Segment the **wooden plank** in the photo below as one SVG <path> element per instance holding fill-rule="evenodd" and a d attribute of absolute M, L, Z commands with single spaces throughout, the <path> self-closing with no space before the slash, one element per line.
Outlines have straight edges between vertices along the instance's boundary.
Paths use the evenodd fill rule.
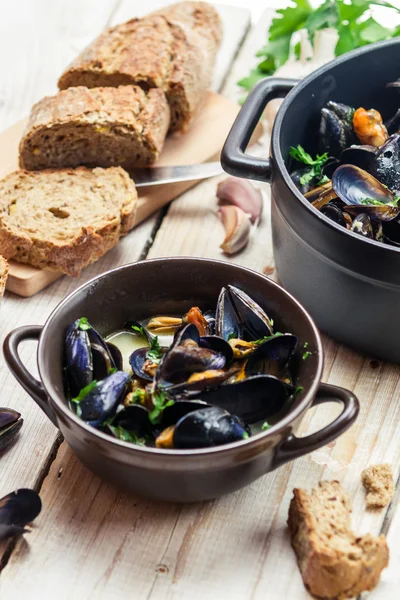
<path fill-rule="evenodd" d="M 86 471 L 74 458 L 68 448 L 62 445 L 41 492 L 44 508 L 30 537 L 21 540 L 0 576 L 0 596 L 6 598 L 20 593 L 28 597 L 53 597 L 56 585 L 58 599 L 69 598 L 74 595 L 80 598 L 124 598 L 134 590 L 135 597 L 142 597 L 151 592 L 154 580 L 162 570 L 160 565 L 180 509 L 133 499 L 117 492 Z M 17 444 L 1 458 L 2 476 L 0 483 L 0 495 L 16 487 L 35 485 L 47 464 L 56 431 L 30 399 L 15 382 L 3 363 L 0 367 L 0 387 L 7 385 L 4 396 L 9 405 L 20 409 L 26 420 L 21 437 Z M 94 275 L 114 266 L 137 260 L 151 235 L 154 219 L 144 223 L 101 260 L 88 268 L 77 281 L 65 277 L 33 298 L 24 301 L 7 292 L 1 308 L 0 342 L 10 329 L 18 325 L 44 321 L 48 314 L 61 298 Z M 237 12 L 232 8 L 226 15 L 225 29 L 230 32 L 244 31 L 249 23 L 242 10 Z M 22 351 L 27 367 L 34 372 L 35 355 L 31 344 Z M 0 558 L 6 551 L 6 543 L 0 546 Z M 153 523 L 154 531 L 148 536 L 148 523 Z M 234 26 L 236 14 L 241 26 Z M 148 11 L 154 7 L 151 2 L 146 5 Z M 220 79 L 221 83 L 226 74 L 221 72 Z M 33 466 L 32 456 L 38 457 Z"/>

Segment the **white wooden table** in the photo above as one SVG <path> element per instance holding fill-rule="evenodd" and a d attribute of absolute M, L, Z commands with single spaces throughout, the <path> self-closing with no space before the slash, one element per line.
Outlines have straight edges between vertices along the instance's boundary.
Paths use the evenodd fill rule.
<path fill-rule="evenodd" d="M 190 505 L 172 505 L 126 496 L 91 474 L 76 460 L 51 423 L 15 381 L 0 358 L 1 405 L 17 408 L 26 419 L 18 443 L 0 458 L 0 497 L 18 487 L 32 487 L 39 491 L 44 505 L 31 533 L 17 542 L 0 543 L 0 599 L 7 600 L 14 598 L 56 600 L 117 599 L 253 600 L 278 599 L 303 600 L 310 597 L 302 585 L 285 524 L 293 487 L 311 487 L 321 479 L 340 479 L 353 498 L 353 525 L 358 532 L 387 533 L 392 559 L 371 599 L 398 600 L 400 579 L 400 514 L 396 497 L 387 511 L 367 512 L 360 477 L 361 470 L 371 463 L 391 462 L 397 480 L 400 469 L 400 367 L 375 362 L 325 338 L 325 381 L 352 389 L 362 402 L 358 422 L 342 437 L 323 449 L 287 465 L 237 493 L 212 502 Z M 0 129 L 4 129 L 28 113 L 33 102 L 56 90 L 56 77 L 81 48 L 109 23 L 117 23 L 144 12 L 133 0 L 2 0 L 0 10 Z M 140 258 L 183 254 L 222 258 L 219 246 L 225 232 L 216 214 L 215 188 L 218 178 L 201 183 L 174 202 L 168 209 L 149 219 L 77 280 L 65 277 L 31 299 L 22 299 L 7 293 L 0 310 L 0 343 L 11 328 L 21 325 L 44 322 L 52 309 L 65 295 L 99 272 Z M 235 82 L 247 73 L 254 60 L 254 53 L 264 42 L 270 13 L 250 32 L 248 9 L 231 9 L 224 5 L 221 10 L 227 33 L 213 84 L 233 100 L 239 95 Z M 264 218 L 251 245 L 234 260 L 274 276 L 267 185 Z M 331 405 L 309 411 L 303 421 L 299 435 L 319 429 L 338 413 Z M 28 343 L 22 352 L 28 368 L 35 372 L 35 346 Z M 163 2 L 147 1 L 146 11 Z M 257 151 L 267 154 L 267 140 Z"/>

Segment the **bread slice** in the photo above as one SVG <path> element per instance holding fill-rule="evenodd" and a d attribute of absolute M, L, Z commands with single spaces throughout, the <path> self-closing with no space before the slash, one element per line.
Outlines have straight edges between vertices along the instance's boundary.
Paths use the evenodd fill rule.
<path fill-rule="evenodd" d="M 117 244 L 121 236 L 133 227 L 137 196 L 134 183 L 122 168 L 96 169 L 91 170 L 81 167 L 74 170 L 17 171 L 10 174 L 0 181 L 0 253 L 7 259 L 12 259 L 41 268 L 47 268 L 75 276 L 90 263 L 96 260 Z"/>
<path fill-rule="evenodd" d="M 122 86 L 115 88 L 110 87 L 90 89 L 83 87 L 70 88 L 52 97 L 45 97 L 34 106 L 20 145 L 20 167 L 30 170 L 83 166 L 94 167 L 122 166 L 128 170 L 151 165 L 157 158 L 161 152 L 168 128 L 170 115 L 168 106 L 164 93 L 158 89 L 152 89 L 147 92 L 136 86 Z"/>
<path fill-rule="evenodd" d="M 8 275 L 8 264 L 6 260 L 1 256 L 0 257 L 0 303 L 3 296 L 5 288 Z"/>
<path fill-rule="evenodd" d="M 290 529 L 292 545 L 296 553 L 299 566 L 305 585 L 311 593 L 318 597 L 339 599 L 352 597 L 375 587 L 379 580 L 381 572 L 388 564 L 389 550 L 384 536 L 375 538 L 369 534 L 359 538 L 352 532 L 350 520 L 351 510 L 350 502 L 347 494 L 338 481 L 323 481 L 309 494 L 303 489 L 294 489 L 294 496 L 290 504 L 288 524 Z"/>
<path fill-rule="evenodd" d="M 58 84 L 61 89 L 83 85 L 88 87 L 111 86 L 134 84 L 142 86 L 145 90 L 156 87 L 161 89 L 166 93 L 171 109 L 170 131 L 177 131 L 185 128 L 206 96 L 206 92 L 211 84 L 216 55 L 222 36 L 221 20 L 213 6 L 205 2 L 182 2 L 152 13 L 142 19 L 133 19 L 123 24 L 108 29 L 77 57 L 60 78 Z"/>
<path fill-rule="evenodd" d="M 395 490 L 393 476 L 392 468 L 390 464 L 379 464 L 375 465 L 372 465 L 362 472 L 362 482 L 366 490 L 366 502 L 368 508 L 381 508 L 387 506 L 393 498 Z"/>

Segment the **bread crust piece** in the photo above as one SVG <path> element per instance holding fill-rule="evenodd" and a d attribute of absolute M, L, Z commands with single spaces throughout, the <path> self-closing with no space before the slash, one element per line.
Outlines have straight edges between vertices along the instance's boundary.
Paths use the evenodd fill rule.
<path fill-rule="evenodd" d="M 8 271 L 9 269 L 7 261 L 1 256 L 0 257 L 0 303 L 3 296 L 5 288 L 8 275 Z"/>
<path fill-rule="evenodd" d="M 48 268 L 76 277 L 84 267 L 99 258 L 119 242 L 119 238 L 133 228 L 137 197 L 134 183 L 123 169 L 117 167 L 108 169 L 97 168 L 92 170 L 81 167 L 77 169 L 48 170 L 39 172 L 19 171 L 10 174 L 0 181 L 0 253 L 7 259 L 12 259 L 41 268 Z"/>
<path fill-rule="evenodd" d="M 292 545 L 295 551 L 304 583 L 311 593 L 320 598 L 342 599 L 356 596 L 364 591 L 371 590 L 377 585 L 382 570 L 388 565 L 389 553 L 385 536 L 375 538 L 369 534 L 359 538 L 351 531 L 350 524 L 351 507 L 348 496 L 338 481 L 323 481 L 309 494 L 303 489 L 294 489 L 294 496 L 290 504 L 288 524 L 290 530 Z"/>
<path fill-rule="evenodd" d="M 387 464 L 379 464 L 370 466 L 362 472 L 362 482 L 366 491 L 366 502 L 368 508 L 381 508 L 387 506 L 393 498 L 395 491 L 392 468 L 390 464 L 386 463 Z"/>
<path fill-rule="evenodd" d="M 34 105 L 19 147 L 20 153 L 20 167 L 30 170 L 84 166 L 93 167 L 122 166 L 127 169 L 148 166 L 157 159 L 162 149 L 169 124 L 170 112 L 164 93 L 158 89 L 152 89 L 147 92 L 136 86 L 122 86 L 115 88 L 110 87 L 90 89 L 83 87 L 70 88 L 50 97 L 46 97 Z"/>
<path fill-rule="evenodd" d="M 222 29 L 220 17 L 212 5 L 204 2 L 183 2 L 161 9 L 141 19 L 133 19 L 123 24 L 108 29 L 80 54 L 60 77 L 58 84 L 60 89 L 81 85 L 91 87 L 133 84 L 141 85 L 145 89 L 156 87 L 164 90 L 171 108 L 170 132 L 184 129 L 206 97 L 206 93 L 211 84 L 216 55 L 222 36 Z"/>

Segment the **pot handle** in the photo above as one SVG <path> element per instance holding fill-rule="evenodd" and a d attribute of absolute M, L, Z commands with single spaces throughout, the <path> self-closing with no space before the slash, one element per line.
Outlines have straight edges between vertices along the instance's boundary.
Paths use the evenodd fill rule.
<path fill-rule="evenodd" d="M 27 340 L 33 340 L 38 341 L 43 328 L 42 326 L 38 326 L 31 325 L 17 328 L 8 334 L 4 341 L 3 348 L 4 355 L 7 365 L 14 376 L 27 393 L 31 396 L 38 405 L 55 426 L 58 427 L 56 418 L 52 410 L 49 405 L 47 395 L 40 381 L 34 378 L 24 365 L 19 355 L 18 348 L 21 343 Z"/>
<path fill-rule="evenodd" d="M 273 461 L 272 469 L 279 467 L 287 462 L 309 453 L 327 444 L 338 437 L 348 429 L 356 419 L 359 412 L 359 404 L 358 400 L 354 394 L 348 390 L 340 387 L 324 383 L 321 383 L 318 391 L 310 407 L 311 408 L 324 403 L 332 402 L 343 403 L 343 409 L 339 416 L 331 423 L 322 429 L 310 435 L 301 438 L 291 435 L 287 438 L 277 447 Z"/>
<path fill-rule="evenodd" d="M 267 77 L 259 82 L 248 96 L 235 121 L 225 142 L 221 155 L 221 163 L 224 170 L 229 174 L 234 176 L 270 182 L 271 176 L 271 170 L 270 159 L 263 159 L 245 154 L 249 141 L 267 103 L 272 99 L 285 97 L 299 81 L 294 79 L 271 78 Z"/>

